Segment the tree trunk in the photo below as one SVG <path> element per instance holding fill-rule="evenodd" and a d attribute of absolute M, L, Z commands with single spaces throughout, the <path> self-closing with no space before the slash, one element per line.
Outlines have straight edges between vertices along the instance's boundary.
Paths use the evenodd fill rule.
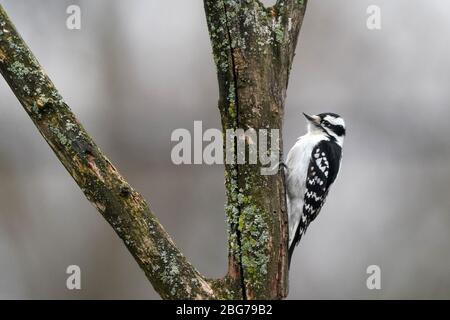
<path fill-rule="evenodd" d="M 224 133 L 228 129 L 253 129 L 257 131 L 263 129 L 277 129 L 282 133 L 285 97 L 297 39 L 304 13 L 306 1 L 279 1 L 275 7 L 265 8 L 259 1 L 205 0 L 206 15 L 217 69 L 220 92 L 219 105 Z M 288 232 L 284 182 L 281 172 L 274 175 L 262 175 L 260 170 L 262 166 L 260 160 L 257 165 L 247 164 L 226 164 L 227 205 L 226 210 L 229 227 L 229 266 L 228 277 L 241 285 L 243 299 L 273 299 L 287 297 L 288 287 L 288 264 L 287 260 Z M 282 160 L 282 135 L 277 142 L 269 130 L 269 141 L 278 144 Z M 249 139 L 244 139 L 247 145 L 257 143 Z"/>
<path fill-rule="evenodd" d="M 42 135 L 89 200 L 104 217 L 122 240 L 162 299 L 281 299 L 288 295 L 288 271 L 287 254 L 288 234 L 284 184 L 282 174 L 261 175 L 262 161 L 255 164 L 227 164 L 225 178 L 227 193 L 226 213 L 229 229 L 229 269 L 226 278 L 216 280 L 206 279 L 189 263 L 160 224 L 145 200 L 121 175 L 101 151 L 76 118 L 19 34 L 0 4 L 0 72 Z M 217 69 L 220 93 L 219 104 L 224 135 L 227 129 L 278 129 L 281 134 L 287 85 L 298 35 L 306 8 L 306 0 L 279 0 L 274 7 L 266 8 L 257 0 L 204 0 L 207 19 Z M 279 146 L 281 157 L 282 139 L 269 130 L 269 139 L 272 148 Z M 239 149 L 235 145 L 231 153 L 239 159 Z M 257 143 L 248 137 L 244 140 L 249 146 Z"/>

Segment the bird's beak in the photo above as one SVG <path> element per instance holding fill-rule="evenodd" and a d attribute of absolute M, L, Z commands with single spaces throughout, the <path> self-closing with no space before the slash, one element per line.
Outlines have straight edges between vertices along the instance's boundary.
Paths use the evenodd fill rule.
<path fill-rule="evenodd" d="M 320 125 L 320 118 L 318 116 L 312 115 L 312 116 L 305 113 L 303 113 L 303 114 L 308 121 L 313 124 L 317 126 Z"/>

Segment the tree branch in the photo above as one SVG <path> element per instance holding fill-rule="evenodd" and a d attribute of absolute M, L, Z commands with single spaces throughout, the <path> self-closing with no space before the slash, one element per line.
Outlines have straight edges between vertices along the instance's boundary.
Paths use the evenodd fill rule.
<path fill-rule="evenodd" d="M 123 241 L 144 272 L 155 289 L 165 299 L 206 299 L 217 298 L 212 286 L 217 283 L 208 282 L 186 259 L 180 252 L 152 212 L 143 197 L 129 185 L 107 158 L 103 154 L 73 114 L 18 33 L 0 4 L 0 71 L 16 96 L 42 135 L 89 200 L 99 211 Z"/>
<path fill-rule="evenodd" d="M 298 37 L 304 18 L 307 6 L 308 0 L 278 0 L 274 8 L 278 13 L 284 27 L 284 36 L 287 40 L 286 44 L 290 59 L 291 59 L 291 64 L 294 56 L 297 43 Z"/>

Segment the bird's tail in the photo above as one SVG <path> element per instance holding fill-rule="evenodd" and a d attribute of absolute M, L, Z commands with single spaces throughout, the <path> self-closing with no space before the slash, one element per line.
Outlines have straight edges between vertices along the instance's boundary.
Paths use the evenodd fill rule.
<path fill-rule="evenodd" d="M 292 243 L 288 250 L 288 267 L 290 270 L 290 267 L 292 259 L 293 253 L 295 249 L 296 245 L 296 243 Z"/>
<path fill-rule="evenodd" d="M 293 246 L 291 245 L 288 251 L 288 269 L 290 269 L 291 262 L 294 249 L 295 246 Z"/>
<path fill-rule="evenodd" d="M 299 226 L 296 233 L 295 234 L 294 238 L 291 243 L 288 250 L 288 267 L 290 268 L 292 258 L 294 251 L 296 247 L 299 243 L 301 239 L 304 232 L 300 225 Z M 300 223 L 301 225 L 301 222 Z"/>

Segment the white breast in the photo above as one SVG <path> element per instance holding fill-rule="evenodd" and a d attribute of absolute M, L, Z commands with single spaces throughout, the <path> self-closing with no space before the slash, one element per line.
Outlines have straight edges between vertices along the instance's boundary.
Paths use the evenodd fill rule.
<path fill-rule="evenodd" d="M 286 176 L 287 198 L 288 213 L 289 219 L 289 233 L 290 245 L 303 212 L 303 198 L 306 190 L 305 186 L 308 169 L 312 151 L 315 145 L 317 145 L 321 140 L 329 140 L 324 134 L 309 133 L 299 138 L 295 145 L 292 147 L 287 156 L 286 163 L 287 168 L 288 168 Z"/>

